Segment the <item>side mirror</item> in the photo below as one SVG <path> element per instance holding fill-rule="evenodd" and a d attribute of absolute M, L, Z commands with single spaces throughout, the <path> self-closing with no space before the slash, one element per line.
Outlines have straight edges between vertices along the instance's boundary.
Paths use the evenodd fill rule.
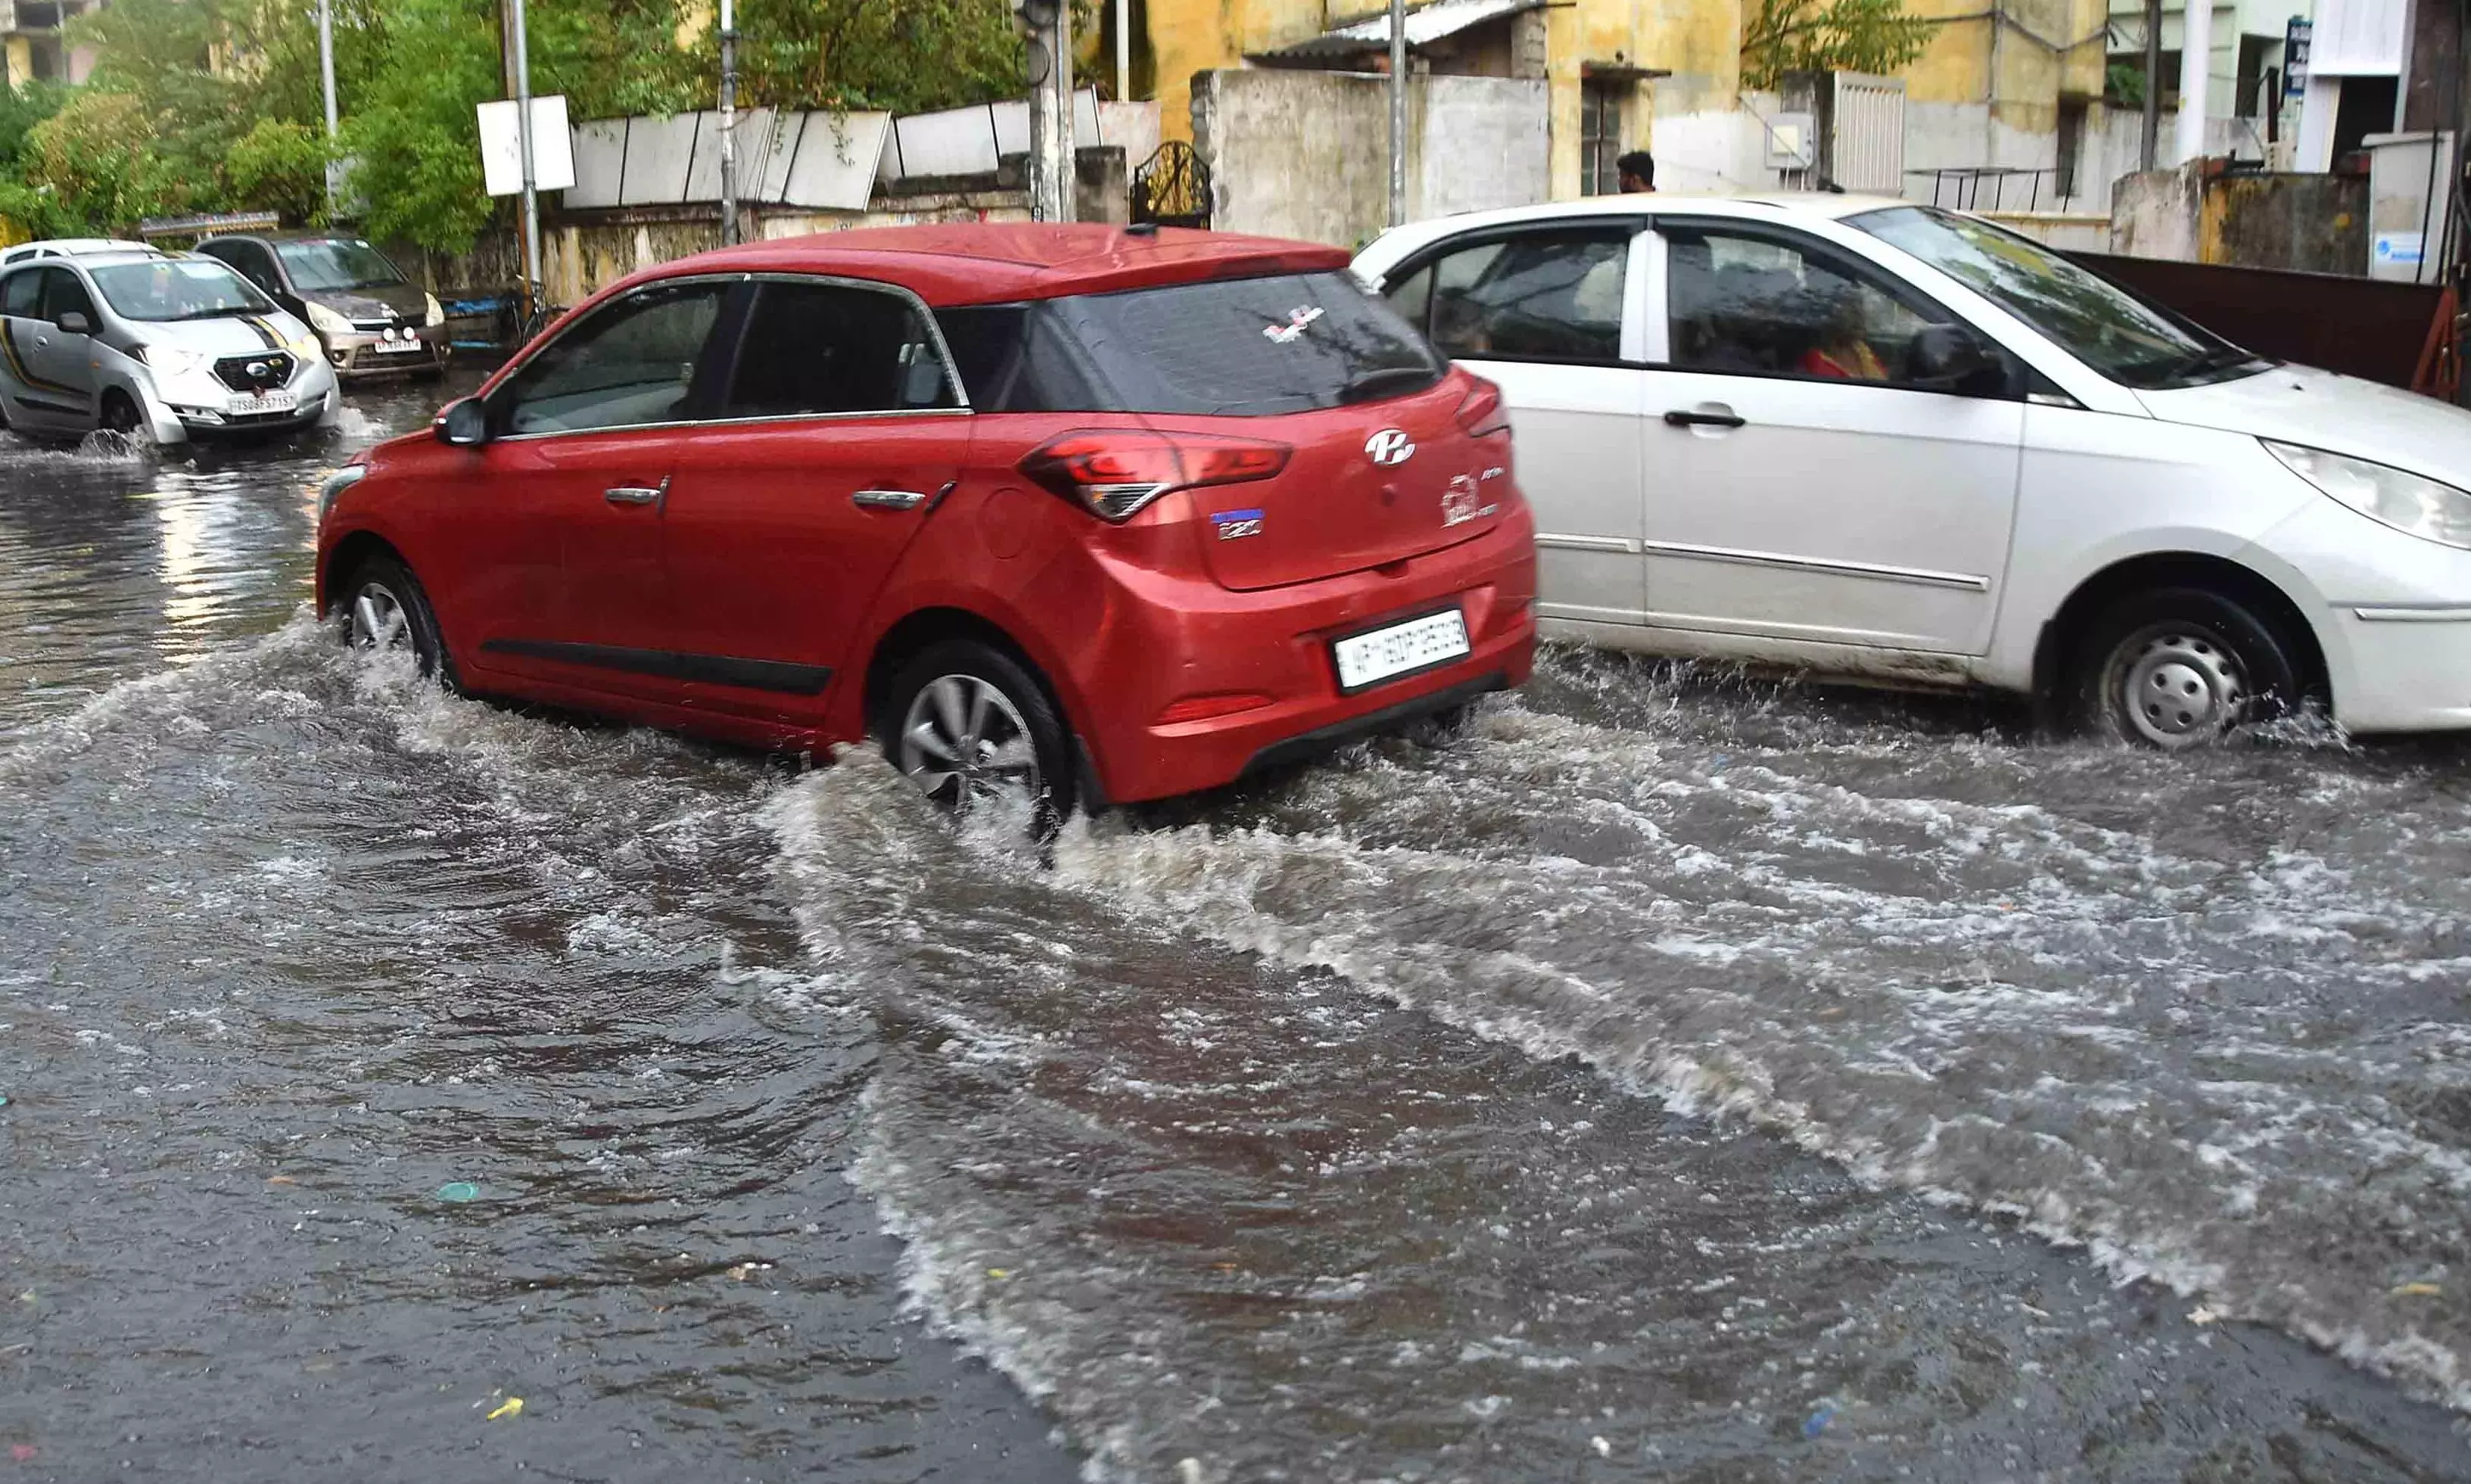
<path fill-rule="evenodd" d="M 1917 334 L 1911 343 L 1907 381 L 1921 389 L 1969 395 L 2000 395 L 2008 389 L 2011 372 L 2004 357 L 1970 329 L 1958 325 L 1929 325 Z"/>
<path fill-rule="evenodd" d="M 68 311 L 59 315 L 56 324 L 61 333 L 73 335 L 86 335 L 91 333 L 91 323 L 87 316 L 81 312 Z"/>
<path fill-rule="evenodd" d="M 488 440 L 488 420 L 485 407 L 478 397 L 465 397 L 450 404 L 442 410 L 433 425 L 434 434 L 440 442 L 453 446 L 467 447 L 479 446 Z"/>

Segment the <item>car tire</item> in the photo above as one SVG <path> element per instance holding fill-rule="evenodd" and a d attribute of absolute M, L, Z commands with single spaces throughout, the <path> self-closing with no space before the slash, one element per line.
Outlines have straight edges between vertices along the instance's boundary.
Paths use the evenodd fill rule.
<path fill-rule="evenodd" d="M 127 391 L 113 387 L 104 393 L 99 411 L 98 429 L 130 438 L 141 436 L 145 434 L 145 419 L 142 410 Z"/>
<path fill-rule="evenodd" d="M 452 691 L 455 687 L 453 673 L 433 608 L 415 577 L 406 565 L 391 555 L 378 554 L 361 561 L 336 589 L 330 611 L 341 613 L 345 643 L 355 649 L 372 653 L 408 648 L 414 656 L 418 674 L 435 678 Z"/>
<path fill-rule="evenodd" d="M 1042 839 L 1051 836 L 1076 805 L 1075 774 L 1069 734 L 1044 685 L 1016 658 L 984 643 L 949 639 L 930 646 L 903 665 L 887 689 L 875 727 L 885 756 L 940 806 L 959 815 L 1004 790 L 1024 789 L 1032 797 L 1031 833 Z"/>
<path fill-rule="evenodd" d="M 2078 720 L 2088 730 L 2167 751 L 2219 743 L 2241 727 L 2272 720 L 2294 712 L 2304 693 L 2293 648 L 2271 620 L 2236 599 L 2206 588 L 2174 587 L 2133 594 L 2103 610 L 2085 631 L 2077 652 L 2075 696 Z"/>

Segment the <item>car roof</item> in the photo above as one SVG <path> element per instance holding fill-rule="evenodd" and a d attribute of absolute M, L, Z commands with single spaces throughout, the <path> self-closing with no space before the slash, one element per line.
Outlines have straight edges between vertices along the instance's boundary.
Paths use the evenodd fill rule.
<path fill-rule="evenodd" d="M 1851 193 L 1794 192 L 1736 193 L 1699 195 L 1663 192 L 1596 197 L 1511 207 L 1422 220 L 1386 232 L 1375 242 L 1387 246 L 1414 247 L 1466 230 L 1535 221 L 1566 221 L 1595 216 L 1619 217 L 1694 213 L 1779 222 L 1840 219 L 1874 209 L 1918 204 L 1900 198 Z"/>
<path fill-rule="evenodd" d="M 35 239 L 0 249 L 12 260 L 21 261 L 49 256 L 82 256 L 114 252 L 155 252 L 159 250 L 145 243 L 123 239 L 88 238 Z"/>
<path fill-rule="evenodd" d="M 1176 228 L 1136 231 L 1100 224 L 959 223 L 845 230 L 742 245 L 675 260 L 633 276 L 624 285 L 717 271 L 781 271 L 844 275 L 899 284 L 934 306 L 992 303 L 1116 291 L 1250 273 L 1335 271 L 1348 265 L 1345 249 L 1286 240 Z"/>

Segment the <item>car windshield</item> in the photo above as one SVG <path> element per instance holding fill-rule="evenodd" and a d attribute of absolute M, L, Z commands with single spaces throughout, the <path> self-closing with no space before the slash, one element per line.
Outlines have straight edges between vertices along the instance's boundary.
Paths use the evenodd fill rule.
<path fill-rule="evenodd" d="M 1876 210 L 1848 217 L 1847 224 L 1895 246 L 1989 297 L 2101 374 L 2134 389 L 2158 389 L 2222 380 L 2264 368 L 2263 360 L 2156 306 L 2149 304 L 2034 240 L 1967 217 L 1916 205 Z"/>
<path fill-rule="evenodd" d="M 405 282 L 404 275 L 384 255 L 365 242 L 346 239 L 322 239 L 277 243 L 274 247 L 294 287 L 305 292 L 335 291 L 386 287 Z"/>
<path fill-rule="evenodd" d="M 170 321 L 273 312 L 276 306 L 225 265 L 207 258 L 165 258 L 154 261 L 95 268 L 91 275 L 106 301 L 124 318 L 144 321 Z"/>

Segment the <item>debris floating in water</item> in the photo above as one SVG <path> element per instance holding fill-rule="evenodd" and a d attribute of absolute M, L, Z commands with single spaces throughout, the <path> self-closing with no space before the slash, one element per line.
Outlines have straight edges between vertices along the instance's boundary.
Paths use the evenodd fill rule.
<path fill-rule="evenodd" d="M 436 1192 L 436 1198 L 447 1203 L 467 1203 L 477 1199 L 480 1193 L 479 1184 L 467 1181 L 456 1181 L 441 1186 Z"/>
<path fill-rule="evenodd" d="M 525 1403 L 521 1397 L 509 1397 L 500 1405 L 488 1413 L 485 1420 L 493 1421 L 519 1416 L 523 1410 Z"/>
<path fill-rule="evenodd" d="M 1805 1439 L 1816 1439 L 1825 1432 L 1837 1415 L 1837 1410 L 1833 1402 L 1823 1402 L 1805 1421 L 1802 1426 L 1802 1434 Z"/>
<path fill-rule="evenodd" d="M 2438 1284 L 2424 1282 L 2412 1282 L 2400 1284 L 2390 1290 L 2395 1297 L 2427 1297 L 2441 1296 L 2442 1289 Z"/>

